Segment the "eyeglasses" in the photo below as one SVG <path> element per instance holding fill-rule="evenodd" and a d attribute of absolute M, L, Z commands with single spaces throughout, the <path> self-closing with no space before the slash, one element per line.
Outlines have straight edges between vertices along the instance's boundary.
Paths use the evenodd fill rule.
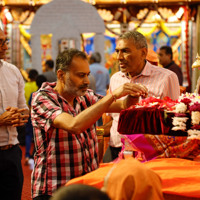
<path fill-rule="evenodd" d="M 7 37 L 6 39 L 2 40 L 4 39 L 0 39 L 0 45 L 2 48 L 5 44 L 8 45 L 9 39 Z"/>

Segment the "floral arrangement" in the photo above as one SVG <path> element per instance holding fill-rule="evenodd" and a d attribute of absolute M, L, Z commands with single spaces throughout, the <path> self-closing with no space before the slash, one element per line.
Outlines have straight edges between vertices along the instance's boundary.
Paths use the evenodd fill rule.
<path fill-rule="evenodd" d="M 163 109 L 167 112 L 169 113 L 171 112 L 175 114 L 172 118 L 172 126 L 173 124 L 172 130 L 175 131 L 183 131 L 188 133 L 188 139 L 200 139 L 200 98 L 199 94 L 193 93 L 185 93 L 180 96 L 176 101 L 174 101 L 168 97 L 165 97 L 163 100 L 155 97 L 150 97 L 143 99 L 138 103 L 135 105 L 130 107 L 129 109 L 136 108 L 144 107 L 148 108 L 151 107 L 155 107 L 159 109 Z M 190 123 L 190 121 L 187 121 L 191 119 L 191 124 Z M 189 126 L 186 125 L 190 124 Z"/>
<path fill-rule="evenodd" d="M 177 102 L 175 106 L 175 115 L 173 118 L 172 124 L 175 126 L 171 129 L 174 130 L 178 130 L 187 131 L 189 137 L 187 138 L 190 139 L 200 139 L 200 98 L 199 94 L 193 93 L 185 93 L 187 94 L 182 94 L 177 101 Z M 191 126 L 189 130 L 186 129 L 186 123 L 189 118 L 187 117 L 190 116 L 191 118 Z"/>
<path fill-rule="evenodd" d="M 166 110 L 170 111 L 174 110 L 174 106 L 175 106 L 177 102 L 172 100 L 171 98 L 167 97 L 166 96 L 163 100 L 159 98 L 155 97 L 150 97 L 143 99 L 138 103 L 134 106 L 130 107 L 130 109 L 134 107 L 151 107 L 164 108 Z"/>

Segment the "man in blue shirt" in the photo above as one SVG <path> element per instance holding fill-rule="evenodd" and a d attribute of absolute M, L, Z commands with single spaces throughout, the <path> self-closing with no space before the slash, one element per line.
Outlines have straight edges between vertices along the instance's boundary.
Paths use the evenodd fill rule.
<path fill-rule="evenodd" d="M 95 77 L 96 85 L 96 93 L 105 96 L 106 94 L 106 92 L 109 86 L 110 79 L 108 70 L 103 66 L 100 64 L 101 60 L 101 56 L 99 52 L 96 52 L 92 54 L 90 58 L 90 68 L 91 74 Z"/>
<path fill-rule="evenodd" d="M 106 92 L 109 86 L 110 78 L 108 70 L 103 66 L 100 64 L 101 60 L 101 56 L 99 52 L 95 52 L 91 55 L 90 60 L 90 69 L 91 73 L 94 77 L 96 82 L 96 93 L 105 96 L 106 94 Z M 103 122 L 101 117 L 97 122 L 97 126 L 99 126 L 103 125 Z"/>

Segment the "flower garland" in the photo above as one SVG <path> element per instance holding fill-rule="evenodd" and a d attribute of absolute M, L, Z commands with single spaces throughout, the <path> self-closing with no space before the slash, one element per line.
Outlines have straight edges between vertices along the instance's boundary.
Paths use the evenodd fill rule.
<path fill-rule="evenodd" d="M 164 32 L 169 36 L 179 36 L 181 33 L 181 27 L 176 31 L 172 31 L 168 29 L 164 22 L 165 21 L 161 21 L 160 23 L 160 27 L 163 31 Z"/>
<path fill-rule="evenodd" d="M 189 43 L 188 39 L 189 37 L 189 33 L 188 26 L 189 28 L 188 17 L 188 6 L 185 6 L 184 9 L 185 26 L 185 35 L 186 39 L 185 42 L 185 53 L 186 69 L 187 75 L 188 87 L 190 91 L 191 84 L 190 73 L 189 58 Z"/>
<path fill-rule="evenodd" d="M 188 134 L 188 139 L 200 139 L 200 97 L 198 94 L 194 93 L 185 93 L 187 94 L 182 94 L 179 98 L 177 103 L 175 107 L 176 107 L 175 111 L 175 115 L 173 118 L 173 123 L 174 127 L 171 129 L 176 131 L 178 130 L 187 131 Z M 188 116 L 190 116 L 191 120 L 191 125 L 187 130 L 186 123 L 189 118 Z"/>
<path fill-rule="evenodd" d="M 181 27 L 176 30 L 177 31 L 172 31 L 165 25 L 164 21 L 159 21 L 161 22 L 157 22 L 148 32 L 142 30 L 140 26 L 141 26 L 141 23 L 139 27 L 139 25 L 135 28 L 133 29 L 136 30 L 145 36 L 148 36 L 152 34 L 158 27 L 169 36 L 179 36 L 181 33 Z M 116 32 L 109 28 L 107 27 L 109 26 L 105 25 L 106 29 L 110 32 L 116 35 L 120 35 L 120 34 Z"/>

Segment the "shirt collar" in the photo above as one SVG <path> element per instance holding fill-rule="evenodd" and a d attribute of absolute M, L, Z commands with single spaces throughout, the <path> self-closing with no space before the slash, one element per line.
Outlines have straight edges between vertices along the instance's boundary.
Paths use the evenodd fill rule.
<path fill-rule="evenodd" d="M 135 78 L 142 76 L 150 76 L 151 72 L 150 66 L 152 65 L 147 61 L 146 62 L 145 66 L 140 74 L 134 77 Z M 121 76 L 124 77 L 129 78 L 127 79 L 131 79 L 129 75 L 127 74 L 129 73 L 122 73 L 121 71 Z"/>
<path fill-rule="evenodd" d="M 174 61 L 173 61 L 166 66 L 163 68 L 169 68 L 173 63 L 174 65 Z"/>

